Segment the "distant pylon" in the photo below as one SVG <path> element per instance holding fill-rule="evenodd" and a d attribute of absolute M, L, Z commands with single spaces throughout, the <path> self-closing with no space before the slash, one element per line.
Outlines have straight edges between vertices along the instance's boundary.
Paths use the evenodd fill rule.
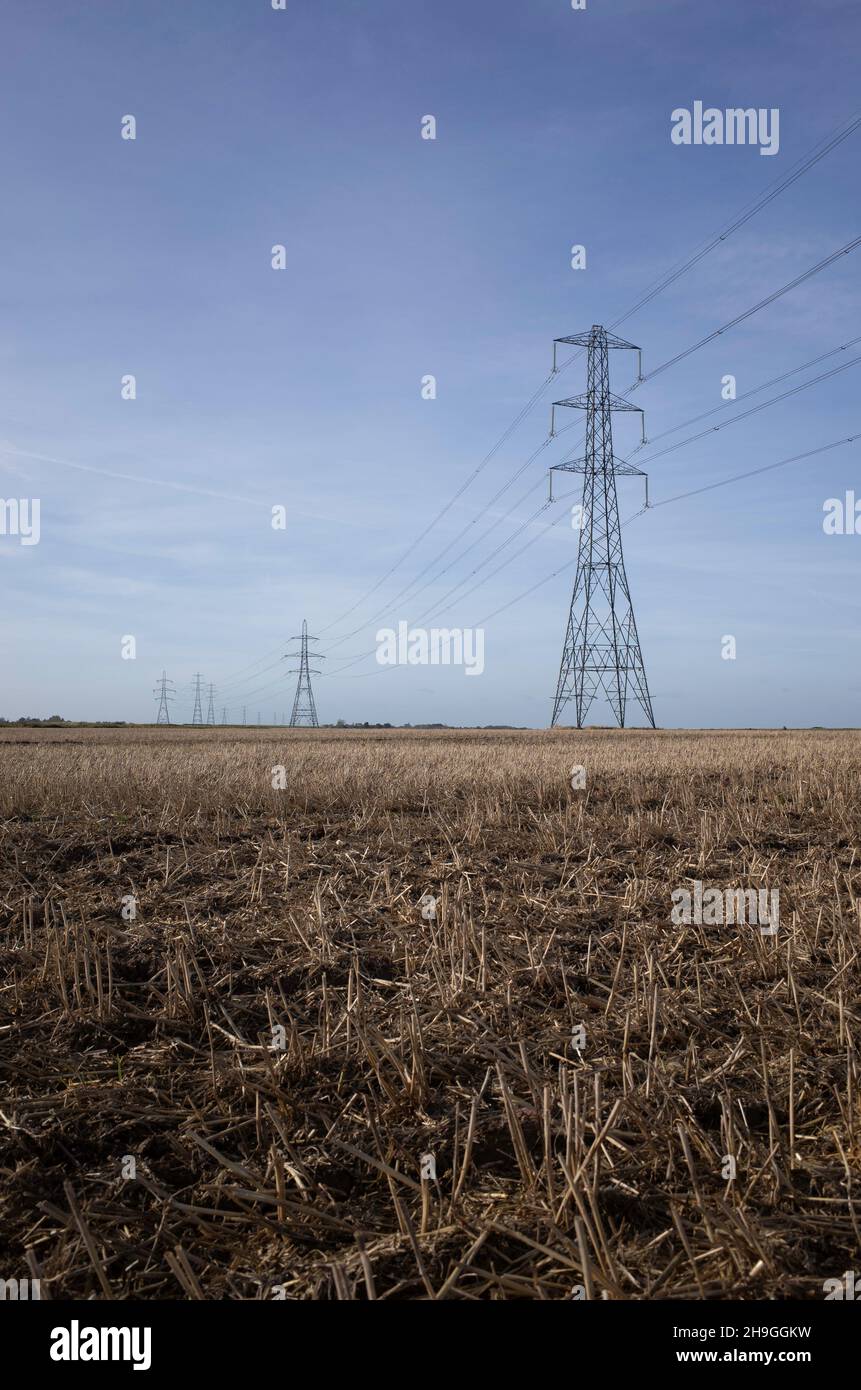
<path fill-rule="evenodd" d="M 197 673 L 194 678 L 194 705 L 192 721 L 192 725 L 202 725 L 203 721 L 201 701 L 201 688 L 202 676 Z"/>
<path fill-rule="evenodd" d="M 166 678 L 165 670 L 157 684 L 153 694 L 159 698 L 159 705 L 157 717 L 157 724 L 170 724 L 169 704 L 173 699 L 173 683 Z"/>
<path fill-rule="evenodd" d="M 215 691 L 214 685 L 210 682 L 208 694 L 208 708 L 206 722 L 209 725 L 215 725 L 214 693 Z"/>
<path fill-rule="evenodd" d="M 242 723 L 244 727 L 247 724 L 246 711 L 246 706 L 243 706 L 242 711 Z"/>
<path fill-rule="evenodd" d="M 222 714 L 221 724 L 226 726 L 227 722 L 227 711 L 226 707 L 223 707 Z"/>
<path fill-rule="evenodd" d="M 289 640 L 301 642 L 298 657 L 300 664 L 298 668 L 292 668 L 287 674 L 298 673 L 298 678 L 296 691 L 290 723 L 290 727 L 308 726 L 318 728 L 318 721 L 310 676 L 322 674 L 317 669 L 309 667 L 309 656 L 308 643 L 319 640 L 307 635 L 307 621 L 303 620 L 301 635 Z M 315 659 L 324 659 L 316 653 L 311 652 Z M 297 653 L 288 653 L 287 656 L 296 659 Z"/>
<path fill-rule="evenodd" d="M 637 700 L 650 726 L 656 727 L 624 564 L 615 477 L 620 474 L 644 476 L 643 472 L 613 455 L 611 411 L 639 409 L 610 391 L 608 348 L 638 350 L 633 345 L 611 335 L 599 325 L 587 332 L 555 341 L 587 348 L 587 392 L 553 404 L 586 410 L 585 457 L 555 465 L 560 470 L 584 474 L 577 569 L 551 721 L 554 727 L 568 701 L 575 700 L 577 728 L 581 728 L 596 694 L 602 689 L 621 727 L 625 727 L 626 703 L 629 696 Z"/>

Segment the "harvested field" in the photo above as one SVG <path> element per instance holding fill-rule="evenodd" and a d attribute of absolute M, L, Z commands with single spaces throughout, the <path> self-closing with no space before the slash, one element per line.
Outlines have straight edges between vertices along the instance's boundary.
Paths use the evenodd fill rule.
<path fill-rule="evenodd" d="M 0 735 L 2 846 L 0 1033 L 0 1270 L 41 1278 L 43 1297 L 177 1299 L 635 1299 L 822 1298 L 823 1281 L 857 1265 L 861 1243 L 855 1210 L 861 1149 L 856 1040 L 861 1034 L 861 740 L 855 732 L 392 732 L 178 729 L 9 731 Z M 707 887 L 779 889 L 780 926 L 673 924 L 671 893 L 698 880 Z M 571 788 L 572 765 L 586 767 L 585 788 Z M 432 1155 L 437 1177 L 422 1178 L 422 1156 Z"/>

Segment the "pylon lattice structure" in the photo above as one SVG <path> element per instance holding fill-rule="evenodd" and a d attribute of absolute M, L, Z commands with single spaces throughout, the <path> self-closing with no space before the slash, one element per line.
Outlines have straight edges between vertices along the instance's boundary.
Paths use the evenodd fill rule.
<path fill-rule="evenodd" d="M 157 683 L 154 693 L 159 699 L 159 704 L 157 718 L 157 724 L 170 724 L 169 703 L 174 699 L 173 688 L 173 682 L 166 679 L 166 673 L 163 669 L 162 677 Z"/>
<path fill-rule="evenodd" d="M 208 708 L 206 721 L 207 725 L 215 725 L 216 721 L 214 703 L 215 687 L 211 682 L 208 688 Z"/>
<path fill-rule="evenodd" d="M 319 639 L 307 635 L 307 621 L 303 620 L 301 635 L 289 640 L 300 642 L 299 668 L 291 668 L 288 674 L 298 673 L 297 687 L 289 727 L 298 727 L 302 726 L 319 727 L 315 703 L 310 679 L 311 675 L 321 675 L 320 671 L 309 666 L 309 642 L 315 642 Z M 315 659 L 325 659 L 315 652 L 310 655 Z M 295 659 L 297 655 L 295 652 L 286 655 Z"/>
<path fill-rule="evenodd" d="M 202 676 L 197 673 L 194 678 L 194 704 L 192 720 L 192 725 L 203 725 L 203 720 L 201 698 L 201 690 Z"/>
<path fill-rule="evenodd" d="M 621 728 L 625 725 L 628 698 L 637 700 L 651 728 L 655 723 L 623 557 L 615 476 L 622 474 L 644 476 L 643 472 L 613 455 L 612 416 L 613 410 L 635 411 L 639 409 L 610 391 L 608 349 L 638 349 L 597 325 L 587 332 L 555 341 L 587 348 L 587 392 L 553 404 L 586 410 L 585 456 L 554 466 L 561 471 L 584 473 L 577 568 L 551 721 L 554 727 L 569 701 L 575 701 L 577 727 L 581 728 L 595 696 L 603 690 Z"/>

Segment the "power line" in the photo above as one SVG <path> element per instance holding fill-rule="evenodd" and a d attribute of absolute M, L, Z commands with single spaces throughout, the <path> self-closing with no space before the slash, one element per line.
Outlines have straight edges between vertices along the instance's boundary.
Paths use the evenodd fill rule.
<path fill-rule="evenodd" d="M 537 403 L 544 391 L 558 373 L 569 364 L 565 363 L 562 368 L 555 368 L 545 379 L 526 404 L 473 471 L 451 498 L 383 576 L 355 602 L 352 606 L 321 631 L 325 632 L 336 626 L 365 602 L 400 566 L 466 491 Z"/>
<path fill-rule="evenodd" d="M 740 421 L 811 387 L 861 362 L 861 355 L 811 379 L 780 395 L 758 405 L 751 409 L 733 417 L 722 424 L 689 437 L 656 453 L 650 454 L 641 462 L 650 463 L 663 456 L 712 433 L 717 432 L 729 425 Z M 840 346 L 816 357 L 798 367 L 752 389 L 739 397 L 733 402 L 724 402 L 713 410 L 705 412 L 682 424 L 675 426 L 670 430 L 664 431 L 653 440 L 646 441 L 647 445 L 702 419 L 751 396 L 794 375 L 799 373 L 837 353 L 844 351 L 861 341 L 861 334 L 859 336 Z M 482 561 L 458 584 L 449 589 L 440 601 L 440 604 L 444 602 L 478 572 L 509 544 L 546 509 L 550 503 L 546 503 L 523 522 Z M 645 445 L 639 443 L 631 453 L 636 454 Z M 420 621 L 431 609 L 427 609 L 416 621 Z M 493 574 L 497 573 L 506 566 L 500 566 Z M 521 549 L 516 555 L 523 554 Z M 558 524 L 552 521 L 551 525 Z M 482 539 L 486 538 L 487 531 Z M 445 569 L 440 573 L 446 573 Z M 515 555 L 512 559 L 518 558 Z M 435 608 L 436 604 L 430 607 Z"/>
<path fill-rule="evenodd" d="M 763 473 L 836 449 L 861 438 L 861 433 L 859 433 L 806 452 L 800 453 L 774 463 L 761 466 L 719 481 L 666 498 L 650 504 L 650 510 L 728 485 L 759 474 Z"/>
<path fill-rule="evenodd" d="M 249 680 L 254 680 L 266 673 L 266 671 L 280 667 L 281 657 L 279 656 L 278 660 L 266 665 L 259 671 L 255 671 L 243 680 L 236 679 L 223 681 L 219 687 L 222 693 L 228 690 L 237 688 L 240 689 L 247 684 Z M 258 662 L 250 663 L 251 667 L 256 666 L 268 659 L 265 657 L 261 657 Z"/>
<path fill-rule="evenodd" d="M 281 675 L 277 678 L 250 689 L 242 688 L 232 693 L 232 698 L 237 701 L 241 698 L 248 700 L 256 696 L 278 689 L 282 689 L 284 684 L 284 678 L 287 673 L 282 668 Z M 280 668 L 284 657 L 280 660 L 277 664 Z"/>
<path fill-rule="evenodd" d="M 700 244 L 701 248 L 681 265 L 673 269 L 640 299 L 630 311 L 622 318 L 615 320 L 611 327 L 617 327 L 652 300 L 743 226 L 832 150 L 846 139 L 861 126 L 861 114 L 851 118 L 847 125 L 830 136 L 823 137 L 806 156 L 802 156 L 784 175 L 773 182 L 753 203 L 744 205 L 741 214 L 719 234 L 712 239 Z"/>
<path fill-rule="evenodd" d="M 631 451 L 632 455 L 670 435 L 739 403 L 762 391 L 806 370 L 836 354 L 847 350 L 861 341 L 861 334 L 848 342 L 815 357 L 806 362 L 731 399 L 725 400 L 715 407 L 648 438 L 644 443 L 640 443 Z"/>
<path fill-rule="evenodd" d="M 444 606 L 451 595 L 457 592 L 457 588 L 462 588 L 474 574 L 478 573 L 483 568 L 484 564 L 489 563 L 491 559 L 509 544 L 551 504 L 546 503 L 528 518 L 488 556 L 472 571 L 470 575 L 452 588 L 440 600 L 433 603 L 421 613 L 417 617 L 415 621 L 420 622 L 431 613 L 438 613 L 444 611 Z M 522 547 L 477 583 L 471 586 L 464 594 L 460 595 L 459 602 L 461 602 L 478 588 L 483 586 L 489 579 L 493 578 L 505 568 L 516 560 L 544 534 L 557 525 L 563 519 L 564 511 L 544 527 Z M 751 414 L 755 413 L 792 395 L 797 394 L 802 390 L 819 382 L 861 361 L 861 356 L 834 369 L 798 386 L 791 391 L 782 394 L 771 401 L 762 403 L 753 409 L 742 414 L 724 423 L 727 424 L 734 423 Z M 646 458 L 643 462 L 650 462 L 666 453 L 671 452 L 685 444 L 690 443 L 693 439 L 697 439 L 716 431 L 708 430 L 703 432 Z M 339 674 L 353 665 L 375 654 L 375 650 L 363 653 L 349 660 L 342 666 L 329 673 L 334 676 Z M 644 507 L 634 515 L 640 516 L 649 507 Z M 563 501 L 572 494 L 568 493 L 562 498 L 553 500 Z M 769 465 L 768 467 L 781 466 L 779 465 Z M 655 506 L 664 504 L 651 504 Z M 830 353 L 823 356 L 833 355 Z M 624 525 L 630 524 L 627 521 Z M 748 475 L 738 475 L 743 477 Z M 719 426 L 718 429 L 725 427 Z M 842 349 L 834 349 L 838 351 Z"/>
<path fill-rule="evenodd" d="M 399 591 L 378 610 L 349 632 L 334 640 L 329 647 L 330 651 L 368 627 L 380 616 L 390 611 L 396 602 L 407 594 L 429 569 L 441 559 L 474 525 L 478 523 L 491 507 L 515 482 L 553 440 L 576 426 L 576 422 L 563 427 L 547 437 L 519 467 L 509 479 L 485 505 L 431 562 L 407 585 Z M 412 601 L 450 570 L 474 548 L 482 544 L 489 534 L 512 515 L 529 495 L 542 485 L 543 480 L 539 479 L 529 485 L 525 493 L 505 513 L 493 520 L 481 536 L 471 542 L 446 565 L 409 596 Z M 493 552 L 487 559 L 491 558 L 523 529 L 521 525 L 511 538 Z M 455 589 L 468 581 L 473 571 Z"/>
<path fill-rule="evenodd" d="M 417 589 L 408 600 L 412 602 L 422 593 L 433 584 L 434 584 L 470 553 L 477 545 L 481 545 L 490 533 L 516 510 L 529 495 L 542 485 L 542 480 L 538 479 L 530 485 L 525 494 L 505 513 L 500 517 L 496 518 L 480 537 L 472 542 L 446 565 Z M 379 617 L 391 611 L 400 598 L 404 598 L 421 576 L 432 566 L 429 565 L 408 585 L 397 593 L 380 608 L 355 628 L 332 641 L 327 649 L 331 651 L 367 628 Z M 482 510 L 455 539 L 451 544 L 456 543 L 486 512 L 492 502 L 486 508 Z M 532 462 L 539 452 L 552 441 L 549 436 L 534 454 L 527 460 L 527 464 Z M 500 492 L 497 497 L 512 484 L 524 469 L 524 464 L 518 472 Z M 442 557 L 445 550 L 434 558 L 432 564 Z M 451 549 L 450 544 L 446 549 Z M 461 586 L 456 584 L 455 588 Z"/>
<path fill-rule="evenodd" d="M 720 232 L 699 247 L 693 256 L 671 268 L 667 274 L 649 288 L 646 294 L 609 325 L 612 330 L 618 327 L 687 272 L 720 244 L 725 241 L 861 126 L 861 115 L 853 117 L 846 125 L 820 141 L 782 177 L 772 182 L 752 204 L 745 204 L 740 214 Z M 449 501 L 387 572 L 349 608 L 321 630 L 326 633 L 358 609 L 400 566 L 408 556 L 459 499 L 539 400 L 546 388 L 558 373 L 567 369 L 582 353 L 574 353 L 559 367 L 554 368 L 482 461 Z M 523 471 L 538 453 L 540 449 L 518 470 Z M 803 276 L 808 279 L 822 265 Z M 486 506 L 479 514 L 479 518 L 487 510 Z M 654 376 L 663 367 L 648 375 Z"/>
<path fill-rule="evenodd" d="M 660 372 L 667 369 L 699 349 L 707 342 L 736 326 L 737 324 L 750 317 L 762 308 L 776 300 L 796 286 L 830 264 L 836 259 L 842 255 L 847 254 L 861 243 L 861 236 L 854 241 L 825 259 L 809 270 L 788 284 L 756 304 L 719 329 L 716 330 L 711 334 L 695 343 L 662 365 L 653 372 L 641 377 L 639 381 L 623 393 L 623 397 L 629 397 L 638 386 Z M 347 641 L 365 628 L 371 623 L 384 614 L 391 611 L 394 604 L 412 587 L 416 580 L 403 588 L 390 600 L 356 628 L 336 639 L 329 645 L 329 651 Z M 816 382 L 845 369 L 848 365 L 853 365 L 853 363 L 848 363 L 834 369 L 829 373 L 822 374 L 822 376 L 791 391 L 777 398 L 772 402 L 765 403 L 757 407 L 734 418 L 734 419 L 742 419 L 780 400 L 801 390 L 806 389 L 808 385 L 816 384 Z M 557 434 L 561 434 L 564 431 L 557 431 L 549 436 L 530 457 L 527 461 L 527 465 L 523 465 L 516 476 L 523 471 L 523 468 L 533 461 L 545 446 L 546 447 Z M 453 561 L 438 574 L 434 576 L 418 589 L 412 597 L 414 598 L 438 579 L 444 573 L 458 561 Z M 666 449 L 658 454 L 650 455 L 646 461 L 649 461 L 682 446 L 681 444 L 677 444 Z M 511 537 L 493 552 L 495 554 L 513 539 L 524 528 L 520 527 L 515 531 Z M 462 583 L 468 582 L 468 577 L 460 584 L 455 586 L 449 593 L 456 592 L 457 588 L 462 587 Z M 462 559 L 469 552 L 470 546 L 457 558 Z M 417 578 L 421 577 L 432 565 L 427 565 Z M 704 431 L 703 433 L 691 438 L 699 438 L 712 431 Z M 483 565 L 479 565 L 476 569 L 480 569 Z M 478 519 L 484 513 L 479 513 Z M 718 426 L 717 430 L 725 426 Z M 690 442 L 690 440 L 682 442 L 685 443 Z M 472 573 L 478 572 L 475 569 Z M 539 512 L 545 509 L 541 508 Z"/>
<path fill-rule="evenodd" d="M 796 455 L 734 475 L 728 478 L 660 500 L 642 508 L 623 523 L 623 529 L 647 511 L 738 482 L 753 476 L 770 471 L 840 448 L 861 438 L 861 432 Z M 575 565 L 577 561 L 568 561 L 530 587 L 478 621 L 474 626 L 480 627 L 511 607 L 551 580 Z"/>
<path fill-rule="evenodd" d="M 548 531 L 560 523 L 567 514 L 561 510 L 559 514 L 553 521 L 549 522 L 517 551 L 494 570 L 469 588 L 466 593 L 459 597 L 461 602 L 521 556 Z M 338 675 L 344 670 L 376 654 L 376 648 L 347 660 L 345 664 L 328 673 L 329 676 Z M 415 621 L 419 621 L 432 613 L 436 614 L 445 611 L 437 601 L 420 614 Z M 553 500 L 561 502 L 574 495 L 573 491 Z"/>
<path fill-rule="evenodd" d="M 481 619 L 473 626 L 480 627 L 542 587 L 560 574 L 573 568 L 577 563 L 576 559 L 569 561 L 533 584 L 528 588 Z M 374 672 L 361 673 L 355 677 L 344 677 L 348 679 L 354 679 L 377 675 L 396 668 L 389 666 L 385 666 Z M 648 509 L 643 506 L 622 524 L 623 528 Z M 364 657 L 356 658 L 347 665 L 354 665 L 358 660 L 366 659 L 367 653 Z M 339 675 L 345 667 L 327 674 L 331 675 Z"/>
<path fill-rule="evenodd" d="M 786 458 L 677 494 L 642 507 L 622 524 L 622 530 L 646 512 L 713 490 L 834 450 L 861 439 L 861 432 Z M 472 626 L 481 627 L 558 576 L 574 567 L 578 561 L 569 560 L 496 609 L 482 617 Z M 334 676 L 340 675 L 342 671 L 376 652 L 363 653 L 329 675 Z M 543 530 L 548 530 L 562 519 L 561 515 Z M 520 550 L 519 555 L 540 537 L 536 537 Z M 392 667 L 381 667 L 379 671 L 396 669 Z"/>
<path fill-rule="evenodd" d="M 744 312 L 704 337 L 687 349 L 664 362 L 650 372 L 641 376 L 629 390 L 632 391 L 695 352 L 716 338 L 771 304 L 796 287 L 817 274 L 842 256 L 849 254 L 861 244 L 861 235 L 836 251 Z"/>
<path fill-rule="evenodd" d="M 840 373 L 861 362 L 861 354 L 851 360 L 794 387 L 767 401 L 761 403 L 719 424 L 699 432 L 646 457 L 642 462 L 648 464 L 691 443 L 741 421 Z"/>
<path fill-rule="evenodd" d="M 820 141 L 783 176 L 774 181 L 751 203 L 744 205 L 739 215 L 721 231 L 699 245 L 692 256 L 678 263 L 648 288 L 646 293 L 609 326 L 614 329 L 631 317 L 697 264 L 713 250 L 743 226 L 861 126 L 861 116 L 854 116 L 848 123 Z M 352 605 L 322 630 L 328 632 L 357 610 L 371 595 L 379 589 L 446 514 L 495 456 L 514 431 L 534 407 L 556 375 L 568 368 L 582 353 L 576 352 L 550 373 L 494 445 L 452 497 L 389 570 Z M 552 440 L 550 435 L 515 472 L 509 480 L 454 539 L 407 585 L 380 612 L 386 612 L 393 602 L 411 589 L 486 513 L 493 504 L 516 480 Z M 832 260 L 854 248 L 857 243 L 850 244 L 738 318 L 643 378 L 647 380 L 752 314 L 826 266 Z M 375 619 L 376 614 L 351 632 L 333 642 L 333 647 L 350 638 Z M 268 659 L 264 656 L 233 674 L 239 675 L 258 666 Z M 457 563 L 457 558 L 421 587 L 427 587 Z M 277 661 L 254 673 L 259 676 L 276 667 Z M 468 546 L 459 558 L 463 558 L 472 547 Z M 476 543 L 482 543 L 489 531 Z M 510 511 L 500 520 L 506 520 Z"/>
<path fill-rule="evenodd" d="M 850 366 L 855 365 L 861 358 L 856 358 L 849 362 L 841 364 L 828 372 L 810 380 L 809 382 L 803 383 L 789 391 L 784 393 L 770 401 L 765 402 L 742 413 L 725 422 L 721 425 L 714 427 L 710 430 L 706 430 L 668 447 L 654 454 L 649 455 L 643 462 L 648 463 L 689 443 L 726 427 L 727 424 L 735 423 L 763 410 L 780 401 L 800 392 L 817 383 L 846 369 Z M 445 601 L 460 588 L 469 582 L 470 578 L 477 573 L 509 544 L 516 539 L 519 534 L 546 509 L 549 503 L 545 503 L 542 507 L 538 508 L 532 515 L 515 528 L 516 529 L 487 556 L 466 576 L 462 580 L 447 591 L 442 600 L 434 601 L 415 621 L 420 621 L 429 612 L 437 610 L 441 604 Z M 330 652 L 359 632 L 364 630 L 368 625 L 384 614 L 391 611 L 394 604 L 397 600 L 407 590 L 402 590 L 400 595 L 395 595 L 393 599 L 383 607 L 379 609 L 357 628 L 339 638 L 336 638 L 329 646 L 328 651 Z M 427 588 L 457 563 L 459 559 L 463 559 L 471 547 L 467 547 L 460 555 L 435 576 L 434 576 L 413 595 L 413 599 L 420 593 Z M 693 347 L 678 355 L 675 361 L 680 360 L 690 352 L 696 350 L 696 345 Z M 509 560 L 504 563 L 507 564 L 524 552 L 520 550 Z M 624 398 L 630 396 L 635 388 L 631 387 L 627 392 L 623 393 Z M 494 529 L 496 522 L 494 522 L 489 529 L 481 539 L 483 541 L 490 530 Z M 504 565 L 493 571 L 491 576 L 497 574 Z M 637 446 L 633 452 L 638 452 L 643 446 L 642 444 Z M 571 428 L 567 426 L 561 430 L 556 432 L 557 435 L 563 433 L 564 429 Z M 542 449 L 551 440 L 548 438 L 541 447 Z M 804 370 L 806 368 L 799 368 L 794 371 Z M 540 450 L 531 456 L 534 458 Z M 763 387 L 757 388 L 757 390 L 766 389 Z M 473 591 L 473 589 L 469 589 L 467 594 Z M 814 359 L 814 361 L 822 360 L 821 358 Z M 786 376 L 791 375 L 794 373 L 787 373 Z M 683 426 L 678 426 L 674 428 L 683 428 Z M 461 598 L 466 597 L 466 594 L 461 596 Z M 825 357 L 832 354 L 824 354 Z M 842 349 L 836 349 L 833 351 L 838 351 Z M 852 341 L 860 341 L 858 339 Z"/>
<path fill-rule="evenodd" d="M 712 239 L 703 244 L 701 248 L 693 256 L 670 272 L 667 276 L 657 282 L 654 287 L 629 310 L 625 314 L 613 321 L 611 325 L 611 329 L 616 328 L 654 298 L 666 288 L 695 265 L 714 249 L 748 221 L 778 196 L 782 192 L 792 184 L 828 153 L 838 145 L 861 126 L 861 116 L 855 116 L 845 128 L 839 130 L 831 136 L 826 137 L 816 145 L 808 155 L 803 157 L 792 166 L 785 176 L 776 180 L 773 185 L 769 185 L 765 193 L 755 200 L 752 206 L 746 205 L 747 210 L 743 209 L 743 213 L 722 232 Z M 487 505 L 491 506 L 498 497 L 525 469 L 537 456 L 550 440 L 548 437 L 541 445 L 518 470 L 509 482 Z M 563 369 L 569 365 L 579 354 L 575 354 L 563 365 Z M 808 272 L 804 278 L 809 278 L 810 275 L 815 274 L 818 268 L 824 268 L 824 265 Z M 742 317 L 749 317 L 761 305 L 750 310 Z M 685 356 L 696 350 L 696 345 L 681 355 Z M 439 578 L 441 574 L 446 572 L 452 566 L 448 566 L 434 578 Z M 470 525 L 474 525 L 483 513 L 479 513 L 479 517 L 474 518 Z M 812 365 L 817 361 L 822 360 L 822 358 L 818 358 L 806 365 Z M 774 384 L 784 378 L 777 378 L 774 382 L 766 384 Z M 852 345 L 860 339 L 856 339 L 846 346 Z M 625 395 L 629 395 L 634 388 L 633 386 Z M 835 253 L 835 258 L 839 255 L 846 252 Z M 796 371 L 804 370 L 804 368 L 797 368 Z M 722 329 L 717 331 L 722 333 L 726 329 Z M 764 386 L 757 389 L 766 389 Z M 481 537 L 482 542 L 486 537 Z M 679 426 L 675 428 L 681 428 L 684 426 Z M 729 327 L 734 325 L 726 325 Z M 636 385 L 640 385 L 639 381 Z M 638 452 L 635 448 L 634 452 Z M 373 621 L 372 617 L 369 621 Z"/>

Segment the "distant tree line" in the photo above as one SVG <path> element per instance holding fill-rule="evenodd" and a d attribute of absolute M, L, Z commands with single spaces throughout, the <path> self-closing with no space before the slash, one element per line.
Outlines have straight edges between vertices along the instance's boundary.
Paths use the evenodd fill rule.
<path fill-rule="evenodd" d="M 406 729 L 440 729 L 450 727 L 442 723 L 433 723 L 412 725 L 408 723 L 398 726 L 390 723 L 350 722 L 339 719 L 335 723 L 335 728 L 372 729 L 387 729 L 400 727 Z"/>
<path fill-rule="evenodd" d="M 14 720 L 11 720 L 4 717 L 0 717 L 0 724 L 5 725 L 28 725 L 65 724 L 66 722 L 61 715 L 53 715 L 45 719 L 34 716 L 22 716 Z"/>
<path fill-rule="evenodd" d="M 0 715 L 0 726 L 12 727 L 17 726 L 33 727 L 89 725 L 93 727 L 127 727 L 127 721 L 73 721 L 67 720 L 56 714 L 45 719 L 34 716 L 22 716 L 13 720 Z"/>

